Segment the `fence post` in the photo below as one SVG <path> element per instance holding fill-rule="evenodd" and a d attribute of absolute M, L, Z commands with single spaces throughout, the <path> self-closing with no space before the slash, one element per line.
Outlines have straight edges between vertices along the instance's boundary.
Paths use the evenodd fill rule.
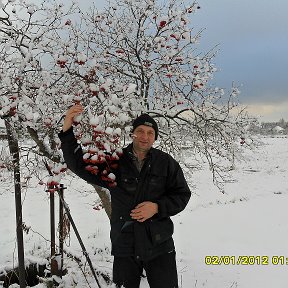
<path fill-rule="evenodd" d="M 56 254 L 55 243 L 55 197 L 54 192 L 50 192 L 50 229 L 51 247 L 51 275 L 58 275 L 58 264 L 56 259 L 55 258 Z"/>
<path fill-rule="evenodd" d="M 63 268 L 64 244 L 64 233 L 63 229 L 64 221 L 64 214 L 63 203 L 60 198 L 64 199 L 64 189 L 65 189 L 63 184 L 60 184 L 59 197 L 59 252 L 61 256 L 60 275 L 61 278 L 63 275 Z"/>
<path fill-rule="evenodd" d="M 13 136 L 15 131 L 15 128 L 12 123 L 9 119 L 5 119 L 5 124 L 7 132 L 7 136 L 10 154 L 12 156 L 14 177 L 15 200 L 16 218 L 16 228 L 17 240 L 18 258 L 18 262 L 19 280 L 20 288 L 26 288 L 25 271 L 24 247 L 23 234 L 23 226 L 22 211 L 21 188 L 20 162 L 20 151 L 19 144 L 17 138 Z"/>

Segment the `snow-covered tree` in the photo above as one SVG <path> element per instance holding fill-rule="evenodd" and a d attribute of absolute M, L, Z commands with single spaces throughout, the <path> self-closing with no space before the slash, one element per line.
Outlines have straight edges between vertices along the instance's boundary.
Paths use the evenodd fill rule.
<path fill-rule="evenodd" d="M 81 119 L 75 119 L 75 133 L 86 149 L 85 160 L 91 173 L 100 174 L 113 186 L 118 182 L 109 173 L 110 166 L 115 165 L 121 152 L 120 148 L 127 140 L 132 119 L 142 112 L 147 112 L 159 122 L 160 138 L 157 144 L 167 151 L 179 156 L 183 145 L 189 143 L 189 156 L 197 160 L 205 158 L 210 166 L 215 183 L 220 186 L 227 169 L 234 160 L 238 142 L 243 135 L 245 126 L 248 120 L 244 110 L 237 106 L 238 88 L 233 86 L 230 92 L 209 84 L 216 70 L 212 62 L 216 51 L 212 50 L 205 53 L 198 52 L 197 47 L 202 31 L 194 31 L 191 19 L 200 7 L 195 1 L 188 5 L 176 0 L 164 3 L 151 0 L 121 0 L 109 3 L 102 12 L 93 7 L 86 14 L 74 5 L 70 6 L 48 1 L 38 5 L 19 0 L 1 2 L 0 27 L 0 82 L 0 117 L 14 127 L 14 137 L 18 134 L 29 136 L 36 144 L 31 148 L 34 154 L 48 158 L 52 163 L 58 163 L 53 170 L 54 176 L 49 181 L 57 186 L 61 172 L 65 170 L 62 160 L 57 136 L 64 114 L 68 107 L 74 103 L 80 103 L 86 108 Z M 96 187 L 108 215 L 109 213 L 109 195 Z M 99 170 L 99 165 L 105 166 L 105 173 Z M 185 165 L 185 156 L 181 160 Z"/>

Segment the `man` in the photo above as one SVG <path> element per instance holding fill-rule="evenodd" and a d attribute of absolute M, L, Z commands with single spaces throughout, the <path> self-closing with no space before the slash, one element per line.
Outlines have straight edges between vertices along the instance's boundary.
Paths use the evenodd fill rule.
<path fill-rule="evenodd" d="M 110 189 L 112 213 L 110 222 L 111 228 L 112 255 L 114 255 L 113 272 L 113 281 L 118 287 L 133 288 L 138 288 L 144 268 L 148 282 L 151 288 L 177 288 L 178 284 L 174 243 L 172 238 L 173 230 L 173 224 L 170 218 L 184 209 L 190 199 L 191 193 L 179 165 L 170 155 L 152 147 L 158 136 L 158 126 L 154 119 L 144 113 L 134 120 L 132 134 L 133 142 L 123 149 L 123 154 L 120 158 L 118 168 L 112 172 L 116 175 L 117 187 L 110 187 L 96 175 L 93 175 L 85 169 L 86 164 L 83 160 L 83 151 L 74 136 L 72 126 L 73 118 L 83 112 L 83 106 L 75 105 L 68 110 L 64 121 L 63 130 L 59 134 L 62 144 L 63 155 L 69 169 L 88 182 Z"/>

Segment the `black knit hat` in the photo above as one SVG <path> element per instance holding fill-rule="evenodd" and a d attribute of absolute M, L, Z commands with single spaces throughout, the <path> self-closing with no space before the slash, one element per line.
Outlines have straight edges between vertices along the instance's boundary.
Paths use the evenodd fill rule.
<path fill-rule="evenodd" d="M 156 122 L 152 117 L 147 114 L 142 114 L 134 120 L 132 125 L 133 127 L 132 133 L 138 126 L 143 125 L 151 127 L 155 130 L 155 140 L 157 139 L 158 135 L 158 126 Z"/>

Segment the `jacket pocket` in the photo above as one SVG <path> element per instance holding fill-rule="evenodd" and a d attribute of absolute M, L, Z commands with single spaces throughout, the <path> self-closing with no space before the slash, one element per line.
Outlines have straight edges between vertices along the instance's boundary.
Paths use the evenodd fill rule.
<path fill-rule="evenodd" d="M 147 194 L 149 198 L 149 200 L 155 200 L 162 196 L 165 192 L 167 177 L 163 172 L 162 174 L 160 173 L 158 174 L 150 173 L 148 181 L 149 183 L 147 190 L 148 191 Z"/>
<path fill-rule="evenodd" d="M 125 194 L 133 198 L 137 189 L 138 181 L 138 179 L 134 177 L 131 177 L 124 175 L 123 174 L 119 180 L 119 187 L 123 189 Z"/>
<path fill-rule="evenodd" d="M 133 226 L 134 222 L 132 223 L 127 223 L 133 221 L 127 221 L 123 220 L 112 223 L 111 221 L 111 228 L 110 235 L 112 244 L 122 247 L 133 247 L 134 243 L 134 228 Z"/>
<path fill-rule="evenodd" d="M 169 218 L 165 218 L 158 220 L 154 220 L 150 222 L 150 234 L 153 247 L 154 246 L 158 245 L 168 240 L 172 237 L 174 230 L 174 226 L 172 220 Z"/>

